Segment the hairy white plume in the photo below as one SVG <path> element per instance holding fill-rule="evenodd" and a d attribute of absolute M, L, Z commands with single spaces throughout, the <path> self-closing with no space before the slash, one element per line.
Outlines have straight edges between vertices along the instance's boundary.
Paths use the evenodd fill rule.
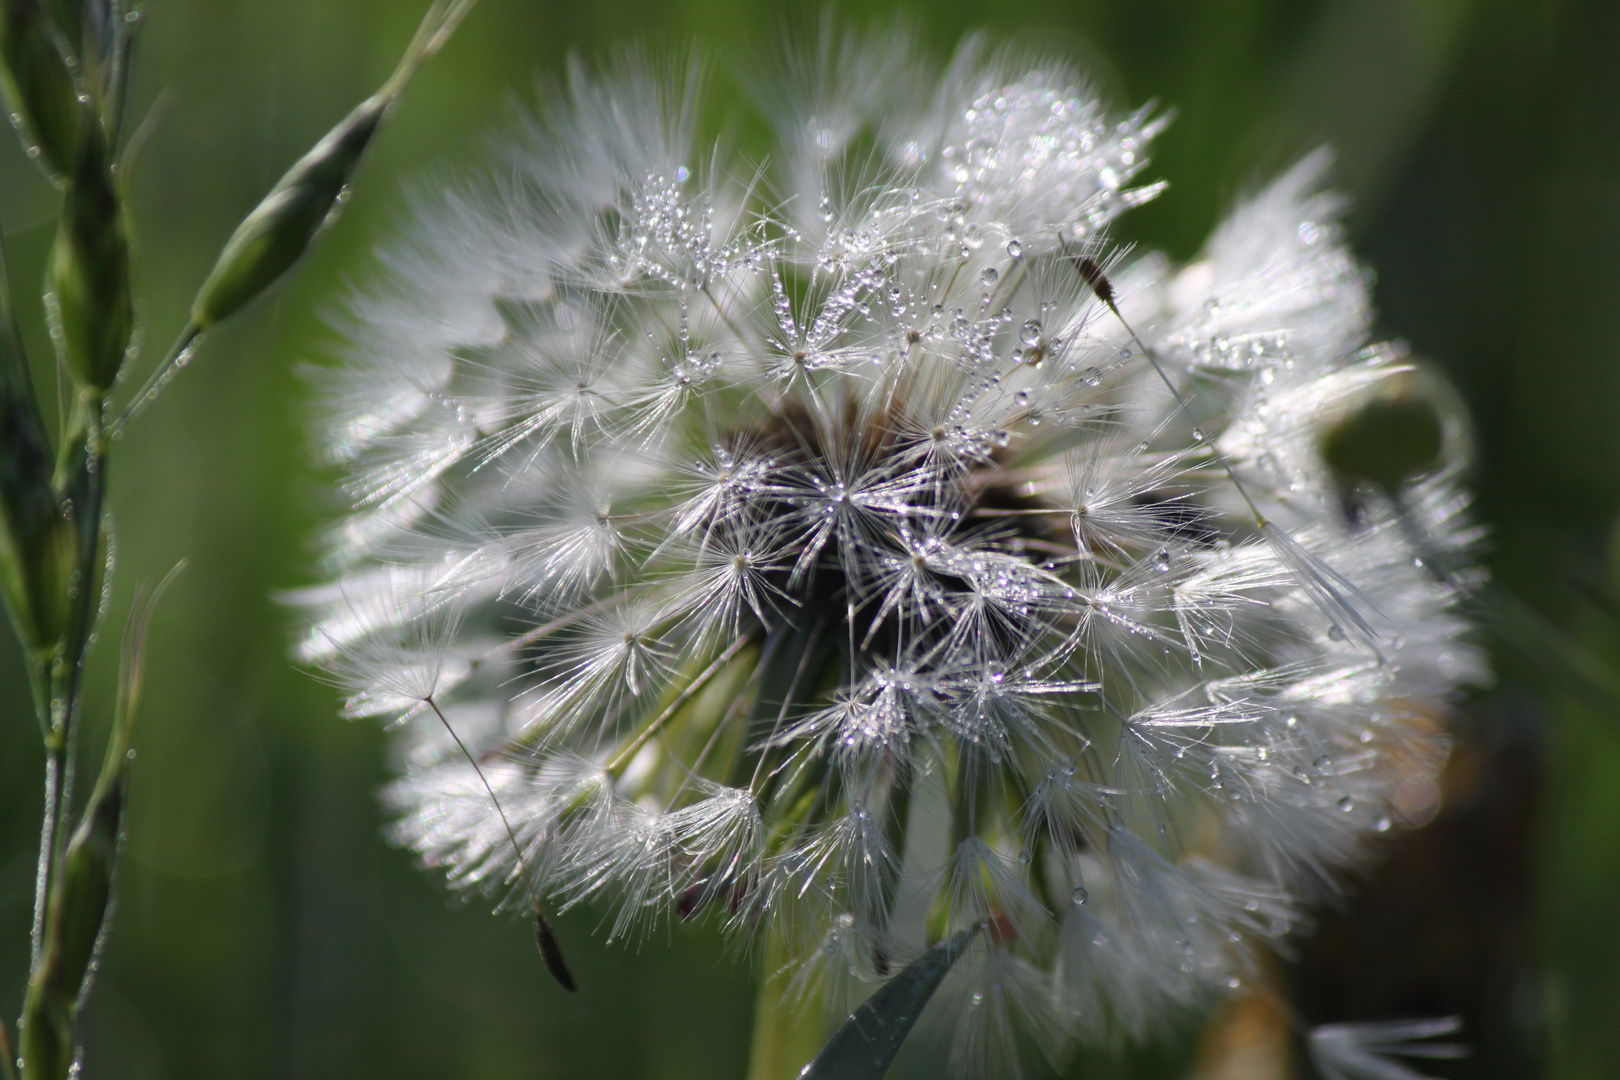
<path fill-rule="evenodd" d="M 1174 271 L 1157 255 L 1124 262 L 1103 230 L 1162 185 L 1132 186 L 1164 121 L 1152 108 L 1114 117 L 1063 65 L 968 49 L 936 79 L 899 38 L 833 40 L 758 95 L 782 143 L 774 173 L 727 161 L 694 141 L 702 78 L 630 58 L 598 78 L 577 70 L 541 116 L 511 137 L 489 179 L 418 198 L 407 232 L 347 311 L 342 365 L 329 377 L 330 444 L 354 512 L 333 534 L 330 583 L 308 591 L 307 659 L 330 667 L 350 694 L 347 712 L 394 721 L 401 742 L 397 837 L 460 886 L 560 904 L 607 901 L 614 935 L 672 914 L 722 918 L 742 934 L 778 933 L 812 978 L 875 980 L 943 934 L 982 922 L 983 940 L 953 977 L 966 1018 L 951 1045 L 964 1072 L 982 1071 L 1011 1025 L 1048 1037 L 1146 1032 L 1175 1005 L 1201 1001 L 1245 979 L 1252 949 L 1301 925 L 1300 906 L 1391 823 L 1391 792 L 1443 758 L 1442 701 L 1484 669 L 1453 606 L 1469 575 L 1456 455 L 1441 455 L 1399 493 L 1349 489 L 1319 450 L 1329 426 L 1411 369 L 1397 348 L 1370 344 L 1365 276 L 1341 243 L 1317 154 L 1235 209 L 1196 262 Z M 1373 1075 L 1354 1053 L 1333 1051 L 1345 1075 Z"/>

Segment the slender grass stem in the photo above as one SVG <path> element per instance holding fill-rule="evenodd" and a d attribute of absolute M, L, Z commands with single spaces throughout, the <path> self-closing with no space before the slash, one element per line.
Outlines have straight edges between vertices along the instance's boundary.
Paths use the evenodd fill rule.
<path fill-rule="evenodd" d="M 188 323 L 177 338 L 163 361 L 152 373 L 132 400 L 111 426 L 110 431 L 114 438 L 132 421 L 143 412 L 180 369 L 188 363 L 203 330 L 194 323 Z"/>

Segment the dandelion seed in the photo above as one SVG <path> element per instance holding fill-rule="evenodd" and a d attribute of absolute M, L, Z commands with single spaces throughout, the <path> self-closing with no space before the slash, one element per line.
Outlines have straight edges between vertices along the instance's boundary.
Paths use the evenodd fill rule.
<path fill-rule="evenodd" d="M 1393 1059 L 1400 1056 L 1444 1060 L 1467 1056 L 1467 1048 L 1458 1044 L 1423 1041 L 1461 1031 L 1459 1018 L 1448 1018 L 1321 1025 L 1310 1032 L 1308 1043 L 1311 1060 L 1328 1080 L 1425 1080 L 1424 1075 Z"/>
<path fill-rule="evenodd" d="M 1162 186 L 1131 186 L 1163 121 L 1150 109 L 1111 118 L 1063 66 L 968 48 L 937 80 L 901 39 L 833 38 L 809 60 L 778 64 L 785 84 L 757 93 L 781 143 L 775 173 L 752 182 L 693 142 L 698 76 L 663 86 L 633 56 L 598 78 L 577 71 L 565 100 L 520 133 L 487 184 L 423 199 L 414 235 L 385 257 L 387 282 L 350 303 L 344 365 L 330 380 L 331 446 L 354 512 L 332 535 L 334 581 L 301 594 L 315 623 L 302 651 L 346 686 L 349 712 L 391 722 L 401 743 L 395 835 L 460 888 L 562 905 L 605 900 L 610 935 L 631 936 L 668 917 L 719 919 L 738 935 L 776 934 L 803 985 L 881 980 L 924 945 L 919 928 L 981 927 L 956 979 L 955 1068 L 977 1076 L 1016 1036 L 1048 1053 L 1068 1035 L 1146 1034 L 1181 1007 L 1244 984 L 1251 949 L 1300 925 L 1299 902 L 1363 852 L 1413 761 L 1435 761 L 1429 725 L 1400 720 L 1485 674 L 1447 585 L 1415 563 L 1414 534 L 1467 562 L 1460 463 L 1442 454 L 1399 492 L 1405 523 L 1379 498 L 1348 522 L 1317 429 L 1406 363 L 1393 349 L 1370 346 L 1365 277 L 1342 246 L 1314 156 L 1238 207 L 1186 269 L 1109 246 L 1107 226 Z M 448 725 L 487 780 L 486 793 L 444 736 Z"/>

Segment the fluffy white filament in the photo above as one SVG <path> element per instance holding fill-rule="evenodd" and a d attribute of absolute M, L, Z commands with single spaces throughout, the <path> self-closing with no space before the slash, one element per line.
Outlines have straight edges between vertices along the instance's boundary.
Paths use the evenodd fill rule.
<path fill-rule="evenodd" d="M 482 181 L 420 198 L 406 233 L 344 317 L 345 362 L 329 376 L 330 442 L 353 511 L 331 535 L 331 581 L 304 594 L 314 620 L 302 650 L 349 689 L 348 715 L 381 715 L 399 730 L 398 837 L 460 887 L 496 891 L 518 903 L 606 901 L 616 936 L 673 913 L 781 935 L 809 979 L 877 981 L 945 933 L 982 922 L 981 941 L 942 996 L 968 1013 L 955 1035 L 958 1066 L 976 1072 L 1015 1026 L 1049 1045 L 1067 1034 L 1145 1033 L 1171 1008 L 1240 985 L 1253 948 L 1300 925 L 1300 906 L 1390 824 L 1392 792 L 1443 756 L 1437 705 L 1483 668 L 1452 608 L 1461 579 L 1422 565 L 1440 552 L 1460 563 L 1470 536 L 1452 460 L 1409 486 L 1398 508 L 1370 491 L 1352 521 L 1317 449 L 1323 425 L 1408 367 L 1396 348 L 1371 344 L 1365 276 L 1342 245 L 1316 154 L 1236 209 L 1190 266 L 1120 256 L 1103 235 L 1110 221 L 1161 190 L 1133 183 L 1164 120 L 1151 110 L 1111 117 L 1064 66 L 967 49 L 938 77 L 894 38 L 834 40 L 756 96 L 779 128 L 780 154 L 762 173 L 695 144 L 699 77 L 660 78 L 635 57 L 598 79 L 576 71 Z M 1107 267 L 1117 313 L 1081 277 L 1081 256 Z M 1380 1074 L 1328 1039 L 1345 1076 Z M 486 791 L 445 725 L 482 765 Z"/>

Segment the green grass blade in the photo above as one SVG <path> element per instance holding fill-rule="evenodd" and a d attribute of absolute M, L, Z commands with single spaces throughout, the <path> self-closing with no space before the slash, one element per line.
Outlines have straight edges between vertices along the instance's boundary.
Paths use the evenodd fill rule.
<path fill-rule="evenodd" d="M 919 1015 L 978 928 L 974 926 L 934 946 L 900 972 L 852 1013 L 814 1058 L 800 1080 L 879 1080 L 887 1071 Z"/>

